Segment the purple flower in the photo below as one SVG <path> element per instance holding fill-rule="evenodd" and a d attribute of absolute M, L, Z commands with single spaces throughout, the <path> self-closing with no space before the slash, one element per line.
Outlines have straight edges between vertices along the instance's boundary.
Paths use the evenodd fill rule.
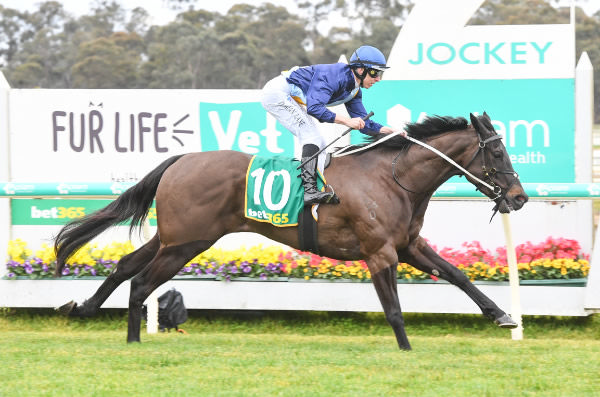
<path fill-rule="evenodd" d="M 15 273 L 9 272 L 7 275 L 8 278 L 12 278 L 16 277 Z"/>
<path fill-rule="evenodd" d="M 251 267 L 247 266 L 246 266 L 242 267 L 242 269 L 243 273 L 247 273 L 246 274 L 250 272 L 251 272 L 252 268 L 251 270 Z"/>
<path fill-rule="evenodd" d="M 267 279 L 267 275 L 265 273 L 261 273 L 259 277 L 260 277 L 261 280 L 265 280 Z"/>
<path fill-rule="evenodd" d="M 69 267 L 65 266 L 62 271 L 62 275 L 67 275 L 71 272 L 70 271 Z"/>

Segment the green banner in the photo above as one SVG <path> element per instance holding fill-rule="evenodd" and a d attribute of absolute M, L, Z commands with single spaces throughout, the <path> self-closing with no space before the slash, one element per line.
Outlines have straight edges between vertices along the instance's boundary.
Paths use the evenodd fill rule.
<path fill-rule="evenodd" d="M 427 115 L 437 115 L 469 118 L 469 113 L 488 113 L 497 132 L 502 136 L 514 168 L 519 174 L 522 182 L 538 182 L 555 183 L 575 182 L 574 131 L 574 79 L 516 79 L 512 80 L 430 80 L 383 81 L 363 93 L 366 107 L 374 112 L 373 120 L 386 124 L 397 125 L 399 121 L 417 122 Z M 352 144 L 364 140 L 364 134 L 352 131 Z"/>
<path fill-rule="evenodd" d="M 89 199 L 85 200 L 73 199 L 12 199 L 11 204 L 12 225 L 63 225 L 73 220 L 90 214 L 108 205 L 113 200 L 99 199 Z M 150 210 L 148 216 L 151 225 L 156 226 L 156 211 L 154 205 Z"/>
<path fill-rule="evenodd" d="M 279 156 L 294 157 L 294 136 L 278 123 L 275 118 L 267 113 L 259 102 L 235 103 L 216 103 L 200 102 L 199 108 L 200 130 L 200 135 L 202 151 L 225 150 L 235 150 L 253 155 L 268 156 Z"/>

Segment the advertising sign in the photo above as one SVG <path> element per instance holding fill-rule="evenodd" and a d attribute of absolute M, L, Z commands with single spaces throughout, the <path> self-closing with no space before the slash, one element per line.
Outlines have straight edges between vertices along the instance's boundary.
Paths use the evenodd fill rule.
<path fill-rule="evenodd" d="M 488 113 L 497 132 L 502 135 L 514 167 L 523 182 L 575 182 L 574 135 L 574 101 L 575 41 L 573 25 L 552 25 L 466 26 L 467 22 L 482 4 L 483 0 L 464 0 L 458 8 L 454 2 L 439 0 L 422 0 L 417 2 L 404 24 L 389 56 L 388 64 L 391 68 L 385 73 L 383 81 L 364 93 L 365 101 L 371 104 L 375 114 L 385 114 L 389 125 L 400 125 L 421 120 L 427 115 L 460 116 L 468 118 L 469 113 Z M 353 143 L 363 140 L 362 134 L 353 134 Z"/>
<path fill-rule="evenodd" d="M 255 90 L 27 90 L 10 90 L 11 111 L 10 125 L 11 163 L 12 179 L 16 181 L 41 181 L 133 182 L 140 179 L 162 161 L 170 156 L 190 152 L 216 150 L 236 150 L 259 156 L 294 156 L 294 136 L 288 132 L 270 115 L 265 112 L 258 100 L 261 91 Z M 33 118 L 30 111 L 36 112 Z"/>
<path fill-rule="evenodd" d="M 200 132 L 203 151 L 216 150 L 235 150 L 255 155 L 294 157 L 294 138 L 292 134 L 284 130 L 270 114 L 266 113 L 261 104 L 257 102 L 222 104 L 201 102 L 199 115 L 200 123 Z M 260 97 L 257 91 L 256 98 Z"/>
<path fill-rule="evenodd" d="M 469 119 L 469 112 L 482 113 L 486 111 L 490 116 L 495 129 L 502 137 L 514 167 L 523 182 L 574 182 L 575 173 L 574 142 L 574 79 L 524 79 L 517 80 L 429 80 L 383 81 L 371 88 L 365 100 L 374 105 L 370 108 L 377 114 L 385 114 L 390 125 L 401 125 L 407 121 L 417 121 L 428 115 L 441 115 L 460 116 Z M 353 143 L 361 142 L 363 134 L 358 133 L 353 136 Z"/>
<path fill-rule="evenodd" d="M 58 199 L 14 199 L 11 204 L 12 206 L 12 221 L 13 225 L 63 225 L 73 220 L 90 214 L 107 206 L 113 200 L 97 199 L 85 199 L 87 200 L 75 199 L 66 200 Z M 156 226 L 156 210 L 153 205 L 148 212 L 148 219 L 151 226 Z"/>

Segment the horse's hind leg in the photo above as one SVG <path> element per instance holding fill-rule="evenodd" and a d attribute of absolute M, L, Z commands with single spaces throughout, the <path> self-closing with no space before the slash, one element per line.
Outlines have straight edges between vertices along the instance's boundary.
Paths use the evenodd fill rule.
<path fill-rule="evenodd" d="M 141 271 L 152 259 L 156 254 L 160 245 L 160 243 L 157 233 L 151 240 L 135 251 L 121 258 L 116 266 L 116 268 L 106 279 L 101 285 L 93 296 L 80 305 L 72 301 L 57 309 L 63 314 L 71 316 L 88 317 L 95 315 L 100 307 L 119 285 Z"/>
<path fill-rule="evenodd" d="M 156 255 L 148 265 L 135 277 L 131 280 L 131 288 L 129 302 L 129 313 L 127 342 L 140 342 L 140 337 L 141 318 L 142 304 L 154 290 L 177 274 L 177 273 L 183 266 L 197 255 L 212 246 L 215 241 L 198 240 L 180 245 L 164 247 L 159 249 Z"/>
<path fill-rule="evenodd" d="M 372 280 L 385 314 L 387 320 L 394 332 L 400 349 L 407 350 L 412 350 L 406 334 L 404 326 L 404 321 L 398 296 L 396 275 L 397 273 L 397 261 L 395 257 L 389 266 L 372 274 Z M 369 268 L 377 269 L 370 261 L 367 261 Z"/>
<path fill-rule="evenodd" d="M 517 327 L 517 323 L 515 322 L 490 299 L 471 283 L 467 276 L 455 266 L 451 264 L 442 258 L 426 243 L 424 239 L 420 238 L 405 250 L 399 252 L 398 255 L 400 260 L 407 263 L 420 270 L 441 278 L 456 286 L 465 292 L 479 307 L 482 311 L 484 315 L 491 319 L 499 326 L 505 328 L 513 328 Z"/>

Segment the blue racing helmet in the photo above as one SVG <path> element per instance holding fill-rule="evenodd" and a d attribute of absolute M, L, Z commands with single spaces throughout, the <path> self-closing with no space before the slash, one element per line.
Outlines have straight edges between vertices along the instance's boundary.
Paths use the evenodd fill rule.
<path fill-rule="evenodd" d="M 386 64 L 386 59 L 382 52 L 378 49 L 372 46 L 365 45 L 360 47 L 354 51 L 350 58 L 349 65 L 355 67 L 363 67 L 380 70 L 384 70 L 389 68 Z"/>

